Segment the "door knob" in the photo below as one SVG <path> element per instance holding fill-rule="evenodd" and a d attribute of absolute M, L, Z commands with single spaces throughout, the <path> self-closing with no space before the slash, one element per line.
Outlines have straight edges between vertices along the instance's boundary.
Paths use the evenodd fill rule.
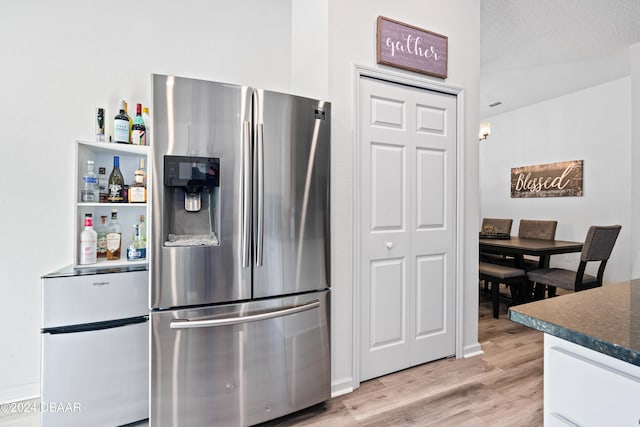
<path fill-rule="evenodd" d="M 392 249 L 394 245 L 393 242 L 386 242 L 386 244 L 385 245 L 387 249 Z"/>

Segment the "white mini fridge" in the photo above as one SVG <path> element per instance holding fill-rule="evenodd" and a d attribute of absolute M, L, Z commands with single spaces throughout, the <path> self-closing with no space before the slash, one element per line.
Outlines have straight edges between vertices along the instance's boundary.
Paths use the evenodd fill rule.
<path fill-rule="evenodd" d="M 149 419 L 149 363 L 148 272 L 145 266 L 73 270 L 68 268 L 42 277 L 42 305 L 43 313 L 41 381 L 41 427 L 64 426 L 119 426 Z"/>

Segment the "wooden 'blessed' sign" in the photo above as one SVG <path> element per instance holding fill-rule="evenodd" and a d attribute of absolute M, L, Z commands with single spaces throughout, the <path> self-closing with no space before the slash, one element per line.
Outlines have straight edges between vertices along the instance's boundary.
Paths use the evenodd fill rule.
<path fill-rule="evenodd" d="M 384 17 L 379 16 L 377 22 L 377 63 L 388 65 L 437 77 L 447 78 L 448 46 L 448 37 L 422 29 Z"/>
<path fill-rule="evenodd" d="M 539 165 L 518 167 L 511 169 L 511 198 L 539 197 L 559 197 L 582 196 L 583 184 L 583 160 L 571 161 Z"/>

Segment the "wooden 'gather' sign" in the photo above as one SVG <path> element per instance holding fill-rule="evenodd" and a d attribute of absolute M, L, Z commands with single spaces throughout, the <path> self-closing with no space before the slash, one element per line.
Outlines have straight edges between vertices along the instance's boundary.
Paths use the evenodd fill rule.
<path fill-rule="evenodd" d="M 448 37 L 384 17 L 379 16 L 377 20 L 377 63 L 388 65 L 437 77 L 447 78 L 448 44 Z"/>
<path fill-rule="evenodd" d="M 511 198 L 538 197 L 559 197 L 582 196 L 583 168 L 583 160 L 571 161 L 539 165 L 518 167 L 511 169 Z"/>

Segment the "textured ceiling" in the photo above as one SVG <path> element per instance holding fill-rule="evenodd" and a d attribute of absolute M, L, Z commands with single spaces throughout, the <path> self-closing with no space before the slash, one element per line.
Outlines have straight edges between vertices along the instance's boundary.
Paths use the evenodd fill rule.
<path fill-rule="evenodd" d="M 640 0 L 481 0 L 481 58 L 480 117 L 485 118 L 629 75 L 629 59 L 628 46 L 640 42 Z M 503 103 L 495 108 L 488 105 L 498 101 Z"/>

